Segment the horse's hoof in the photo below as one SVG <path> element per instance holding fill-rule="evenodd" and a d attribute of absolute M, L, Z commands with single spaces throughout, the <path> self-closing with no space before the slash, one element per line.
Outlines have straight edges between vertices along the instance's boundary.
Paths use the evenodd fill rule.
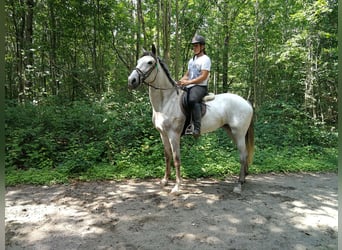
<path fill-rule="evenodd" d="M 163 178 L 160 182 L 160 185 L 165 186 L 167 186 L 168 182 L 168 180 L 164 179 Z"/>
<path fill-rule="evenodd" d="M 174 195 L 179 195 L 180 193 L 180 191 L 178 185 L 174 186 L 175 187 L 171 190 L 171 194 Z"/>
<path fill-rule="evenodd" d="M 239 194 L 241 194 L 241 190 L 242 192 L 241 188 L 241 184 L 239 183 L 235 188 L 234 186 L 233 192 Z"/>

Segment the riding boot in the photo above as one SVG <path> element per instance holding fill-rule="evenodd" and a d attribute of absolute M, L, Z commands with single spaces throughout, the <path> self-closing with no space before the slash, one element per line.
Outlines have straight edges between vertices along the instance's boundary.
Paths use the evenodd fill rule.
<path fill-rule="evenodd" d="M 196 103 L 193 108 L 192 112 L 192 116 L 194 127 L 193 136 L 197 138 L 200 136 L 201 126 L 201 105 L 200 103 Z"/>

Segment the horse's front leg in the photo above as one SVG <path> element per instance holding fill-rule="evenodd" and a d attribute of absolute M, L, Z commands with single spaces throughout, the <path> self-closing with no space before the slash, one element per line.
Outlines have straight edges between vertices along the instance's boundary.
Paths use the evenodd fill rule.
<path fill-rule="evenodd" d="M 174 158 L 173 156 L 174 162 L 174 166 L 176 170 L 176 183 L 171 192 L 173 194 L 178 194 L 180 190 L 180 186 L 182 182 L 182 180 L 180 170 L 180 158 L 179 154 L 177 155 L 174 154 Z"/>
<path fill-rule="evenodd" d="M 180 190 L 180 188 L 182 181 L 180 169 L 181 164 L 180 153 L 180 134 L 174 133 L 173 132 L 169 139 L 172 151 L 172 154 L 174 165 L 176 172 L 176 183 L 171 192 L 173 194 L 178 194 Z"/>
<path fill-rule="evenodd" d="M 168 183 L 171 173 L 171 167 L 172 151 L 171 146 L 169 142 L 169 139 L 161 134 L 161 138 L 164 146 L 165 167 L 165 171 L 163 179 L 161 181 L 161 185 L 166 186 Z"/>
<path fill-rule="evenodd" d="M 173 159 L 175 170 L 176 168 L 176 183 L 171 192 L 171 193 L 176 194 L 180 191 L 180 186 L 182 182 L 180 170 L 181 161 L 180 158 L 180 134 L 174 133 L 175 132 L 171 132 L 167 135 L 161 134 L 161 137 L 164 145 L 165 163 L 166 164 L 164 177 L 161 181 L 161 184 L 165 186 L 167 184 L 170 177 L 171 171 L 171 160 Z"/>

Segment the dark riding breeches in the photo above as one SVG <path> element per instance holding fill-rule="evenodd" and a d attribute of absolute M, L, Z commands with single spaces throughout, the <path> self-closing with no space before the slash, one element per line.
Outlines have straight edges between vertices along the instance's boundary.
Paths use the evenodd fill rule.
<path fill-rule="evenodd" d="M 192 118 L 194 125 L 194 129 L 200 131 L 201 123 L 201 103 L 204 96 L 207 95 L 207 86 L 194 86 L 188 89 L 188 104 L 192 114 Z"/>
<path fill-rule="evenodd" d="M 207 95 L 207 86 L 194 86 L 188 89 L 188 104 L 191 110 L 196 103 L 201 103 L 202 100 L 205 95 Z"/>

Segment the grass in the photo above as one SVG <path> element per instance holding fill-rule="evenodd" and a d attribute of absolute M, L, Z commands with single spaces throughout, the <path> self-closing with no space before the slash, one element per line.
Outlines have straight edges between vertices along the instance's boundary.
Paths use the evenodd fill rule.
<path fill-rule="evenodd" d="M 113 164 L 103 163 L 96 164 L 87 168 L 87 170 L 77 173 L 70 173 L 63 167 L 52 169 L 38 169 L 18 170 L 11 168 L 7 168 L 6 173 L 6 186 L 22 184 L 50 185 L 80 181 L 119 180 L 130 178 L 136 179 L 161 178 L 164 173 L 164 162 L 161 148 L 157 153 L 145 155 L 142 151 L 140 154 L 123 154 L 117 157 Z M 250 174 L 273 173 L 312 172 L 337 172 L 337 149 L 326 148 L 300 147 L 275 148 L 271 146 L 263 149 L 256 148 L 254 161 L 250 168 Z M 182 164 L 181 173 L 184 178 L 205 178 L 209 177 L 213 178 L 222 179 L 239 173 L 240 166 L 238 158 L 238 152 L 233 148 L 227 146 L 223 146 L 214 151 L 208 149 L 211 139 L 203 139 L 202 143 L 186 144 L 182 149 Z"/>
<path fill-rule="evenodd" d="M 147 97 L 132 96 L 133 101 L 119 103 L 110 99 L 97 103 L 77 102 L 67 105 L 46 105 L 6 106 L 6 185 L 30 184 L 47 185 L 77 181 L 112 180 L 120 180 L 128 178 L 161 178 L 164 173 L 164 162 L 163 147 L 158 132 L 151 126 L 151 110 Z M 279 102 L 279 106 L 267 105 L 259 110 L 258 119 L 255 123 L 255 157 L 250 169 L 251 174 L 269 173 L 310 172 L 337 172 L 337 134 L 333 126 L 318 125 L 303 112 L 292 106 Z M 204 178 L 208 177 L 222 179 L 228 176 L 237 175 L 240 169 L 239 156 L 235 146 L 222 129 L 205 135 L 198 140 L 185 136 L 181 143 L 182 176 L 186 178 Z M 125 109 L 119 108 L 125 103 Z"/>

